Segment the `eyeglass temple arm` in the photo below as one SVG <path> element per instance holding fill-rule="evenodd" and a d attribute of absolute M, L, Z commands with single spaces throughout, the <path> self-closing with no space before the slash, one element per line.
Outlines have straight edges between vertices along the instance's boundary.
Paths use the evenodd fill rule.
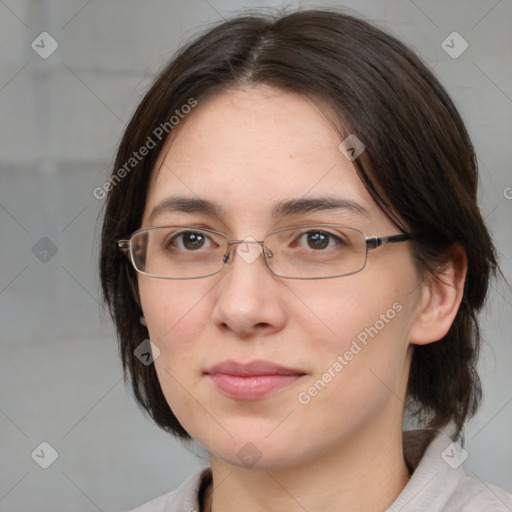
<path fill-rule="evenodd" d="M 385 237 L 368 237 L 366 240 L 367 247 L 370 249 L 379 247 L 379 246 L 388 244 L 389 243 L 393 243 L 405 241 L 409 240 L 414 238 L 416 234 L 414 233 L 402 233 L 404 234 L 393 235 Z"/>

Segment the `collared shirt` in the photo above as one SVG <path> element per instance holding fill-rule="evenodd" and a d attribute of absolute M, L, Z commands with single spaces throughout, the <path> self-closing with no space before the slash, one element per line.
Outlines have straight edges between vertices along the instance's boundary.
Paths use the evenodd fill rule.
<path fill-rule="evenodd" d="M 403 433 L 404 458 L 411 473 L 411 478 L 400 494 L 386 512 L 489 512 L 493 511 L 512 512 L 512 495 L 497 486 L 468 476 L 462 465 L 465 452 L 444 433 L 424 430 L 414 430 Z M 204 468 L 191 476 L 173 491 L 147 503 L 129 512 L 200 512 L 201 492 L 211 481 L 211 468 Z"/>

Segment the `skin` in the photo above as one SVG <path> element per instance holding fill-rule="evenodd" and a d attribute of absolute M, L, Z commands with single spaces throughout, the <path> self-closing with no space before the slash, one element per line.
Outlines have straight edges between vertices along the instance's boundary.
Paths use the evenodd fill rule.
<path fill-rule="evenodd" d="M 283 511 L 316 510 L 384 511 L 397 498 L 410 477 L 402 455 L 402 418 L 413 345 L 439 340 L 447 331 L 459 306 L 465 271 L 464 255 L 456 253 L 446 272 L 448 285 L 429 278 L 421 279 L 411 257 L 410 242 L 387 245 L 369 253 L 366 267 L 359 273 L 334 279 L 304 280 L 283 279 L 272 274 L 261 256 L 250 264 L 238 256 L 218 275 L 192 280 L 165 280 L 139 275 L 139 290 L 150 337 L 162 352 L 154 363 L 166 400 L 184 428 L 209 451 L 215 491 L 206 493 L 205 510 Z M 374 202 L 357 175 L 352 163 L 337 149 L 341 140 L 313 100 L 260 85 L 222 92 L 200 102 L 167 142 L 152 177 L 141 227 L 196 223 L 226 233 L 229 239 L 262 238 L 277 228 L 313 222 L 334 222 L 358 228 L 371 237 L 398 234 L 399 230 Z M 228 358 L 243 362 L 262 359 L 302 370 L 306 374 L 296 382 L 258 401 L 246 402 L 223 396 L 203 373 L 207 368 Z M 333 193 L 362 205 L 371 215 L 331 211 L 317 212 L 275 221 L 269 216 L 274 201 Z M 296 398 L 326 372 L 364 329 L 375 324 L 397 302 L 403 307 L 306 406 Z M 166 213 L 149 222 L 151 209 L 169 195 L 206 198 L 225 207 L 225 219 L 189 213 Z M 246 467 L 236 453 L 250 441 L 262 456 L 253 467 Z"/>

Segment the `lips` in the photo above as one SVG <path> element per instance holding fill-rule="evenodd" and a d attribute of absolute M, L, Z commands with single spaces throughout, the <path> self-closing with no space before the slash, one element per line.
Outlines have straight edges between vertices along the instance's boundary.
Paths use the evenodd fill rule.
<path fill-rule="evenodd" d="M 293 383 L 306 374 L 298 369 L 284 367 L 268 361 L 253 361 L 245 364 L 230 360 L 222 362 L 208 369 L 205 373 L 218 391 L 230 397 L 241 400 L 256 400 L 268 396 L 276 391 Z"/>

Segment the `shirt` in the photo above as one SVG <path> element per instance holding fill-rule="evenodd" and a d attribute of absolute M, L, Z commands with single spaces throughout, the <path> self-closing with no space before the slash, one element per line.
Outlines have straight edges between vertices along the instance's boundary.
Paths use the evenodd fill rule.
<path fill-rule="evenodd" d="M 489 512 L 493 511 L 512 512 L 512 495 L 496 486 L 467 475 L 462 464 L 468 454 L 445 433 L 425 430 L 412 430 L 403 433 L 403 444 L 404 458 L 412 477 L 400 494 L 385 512 Z M 203 491 L 211 481 L 211 469 L 207 467 L 195 473 L 187 479 L 174 491 L 152 500 L 129 512 L 199 512 Z"/>

